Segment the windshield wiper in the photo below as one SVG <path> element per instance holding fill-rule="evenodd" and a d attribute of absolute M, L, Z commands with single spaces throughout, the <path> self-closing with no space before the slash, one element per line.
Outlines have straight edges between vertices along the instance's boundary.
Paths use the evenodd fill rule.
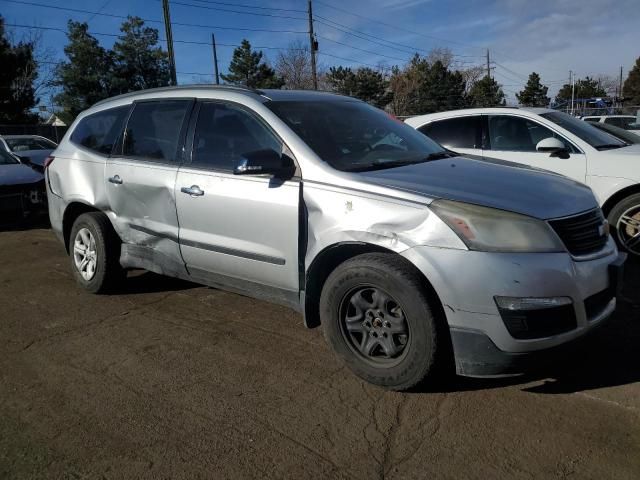
<path fill-rule="evenodd" d="M 356 165 L 346 171 L 354 172 L 370 171 L 396 167 L 417 164 L 440 159 L 458 156 L 456 153 L 449 151 L 442 151 L 433 153 L 419 159 L 413 160 L 390 160 L 392 161 L 379 160 L 368 164 L 360 165 Z"/>

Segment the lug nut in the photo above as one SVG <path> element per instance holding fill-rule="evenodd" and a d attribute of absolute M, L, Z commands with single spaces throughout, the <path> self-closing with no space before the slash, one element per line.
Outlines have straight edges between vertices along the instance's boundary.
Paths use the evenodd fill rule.
<path fill-rule="evenodd" d="M 391 327 L 391 323 L 389 321 L 385 321 L 383 325 L 384 325 L 385 328 L 389 328 Z"/>

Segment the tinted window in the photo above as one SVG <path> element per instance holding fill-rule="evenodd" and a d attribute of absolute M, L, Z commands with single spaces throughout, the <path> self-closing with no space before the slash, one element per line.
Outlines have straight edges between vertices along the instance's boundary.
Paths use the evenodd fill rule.
<path fill-rule="evenodd" d="M 635 121 L 635 117 L 610 117 L 605 119 L 605 124 L 610 124 L 620 128 L 626 129 L 630 129 L 630 125 L 632 125 Z"/>
<path fill-rule="evenodd" d="M 550 112 L 541 114 L 542 117 L 560 126 L 595 148 L 604 150 L 607 149 L 624 147 L 627 144 L 596 128 L 588 122 L 581 121 L 563 112 Z"/>
<path fill-rule="evenodd" d="M 124 106 L 116 108 L 102 111 L 83 118 L 76 127 L 72 133 L 70 138 L 72 142 L 85 147 L 96 152 L 104 154 L 110 154 L 117 139 L 121 131 L 128 112 L 130 107 Z"/>
<path fill-rule="evenodd" d="M 24 137 L 22 138 L 6 138 L 5 140 L 10 149 L 14 152 L 38 150 L 50 150 L 56 148 L 56 144 L 44 138 L 34 137 Z"/>
<path fill-rule="evenodd" d="M 350 100 L 326 100 L 321 101 L 272 101 L 264 104 L 281 118 L 320 158 L 335 168 L 344 171 L 360 171 L 393 167 L 413 163 L 418 163 L 434 159 L 430 155 L 441 155 L 446 154 L 440 146 L 416 130 L 382 111 L 363 102 Z"/>
<path fill-rule="evenodd" d="M 221 103 L 206 102 L 202 104 L 198 117 L 194 140 L 192 158 L 192 165 L 198 167 L 232 171 L 242 157 L 247 153 L 259 150 L 272 149 L 280 153 L 282 149 L 282 144 L 268 128 L 252 114 L 241 108 Z"/>
<path fill-rule="evenodd" d="M 14 164 L 18 164 L 20 162 L 10 154 L 4 150 L 0 149 L 0 165 Z"/>
<path fill-rule="evenodd" d="M 584 121 L 596 123 L 600 121 L 600 117 L 588 117 L 583 119 Z"/>
<path fill-rule="evenodd" d="M 551 130 L 537 123 L 521 117 L 502 115 L 488 116 L 490 149 L 496 151 L 536 152 L 536 146 L 539 141 L 551 137 L 556 138 L 563 142 L 569 151 L 576 151 L 568 141 Z"/>
<path fill-rule="evenodd" d="M 420 131 L 440 144 L 452 149 L 459 148 L 481 148 L 479 144 L 478 137 L 479 116 L 469 116 L 457 118 L 435 121 L 420 128 Z"/>
<path fill-rule="evenodd" d="M 141 102 L 136 104 L 127 124 L 123 149 L 123 155 L 128 156 L 140 157 L 149 160 L 164 162 L 175 162 L 181 129 L 188 108 L 191 102 L 190 100 L 165 101 Z"/>

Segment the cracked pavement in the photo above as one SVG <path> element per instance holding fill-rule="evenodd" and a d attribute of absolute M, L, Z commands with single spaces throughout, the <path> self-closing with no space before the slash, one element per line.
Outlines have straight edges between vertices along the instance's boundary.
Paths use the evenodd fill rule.
<path fill-rule="evenodd" d="M 404 394 L 388 392 L 361 382 L 338 362 L 325 344 L 320 329 L 305 330 L 300 315 L 283 307 L 144 272 L 132 272 L 120 294 L 97 297 L 79 290 L 71 277 L 68 259 L 50 229 L 0 231 L 0 478 L 343 478 L 347 479 L 416 478 L 640 478 L 640 264 L 628 267 L 625 300 L 610 323 L 560 363 L 524 378 L 501 380 L 454 379 L 446 385 Z"/>

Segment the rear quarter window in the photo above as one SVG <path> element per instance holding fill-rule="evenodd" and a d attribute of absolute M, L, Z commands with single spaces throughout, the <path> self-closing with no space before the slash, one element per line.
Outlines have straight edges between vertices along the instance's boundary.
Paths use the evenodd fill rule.
<path fill-rule="evenodd" d="M 72 133 L 70 139 L 74 143 L 97 153 L 109 156 L 121 132 L 130 107 L 128 104 L 127 106 L 119 107 L 102 111 L 85 117 L 80 121 Z"/>
<path fill-rule="evenodd" d="M 480 116 L 468 116 L 462 117 L 435 121 L 419 128 L 418 130 L 441 145 L 452 149 L 459 148 L 470 148 L 468 149 L 480 148 L 479 122 Z"/>

